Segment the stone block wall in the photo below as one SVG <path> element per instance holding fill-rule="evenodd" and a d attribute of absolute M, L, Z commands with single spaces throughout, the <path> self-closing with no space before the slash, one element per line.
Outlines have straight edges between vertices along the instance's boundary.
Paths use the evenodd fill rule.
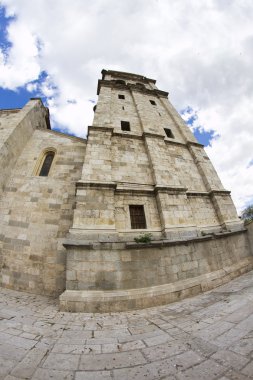
<path fill-rule="evenodd" d="M 209 196 L 207 195 L 190 194 L 189 193 L 188 198 L 192 211 L 193 218 L 194 222 L 199 229 L 204 231 L 205 227 L 206 228 L 210 231 L 213 227 L 216 228 L 219 226 L 219 221 L 216 213 L 212 203 Z"/>
<path fill-rule="evenodd" d="M 133 243 L 97 243 L 88 245 L 68 244 L 66 284 L 66 290 L 60 297 L 60 304 L 61 310 L 95 312 L 111 312 L 155 306 L 175 301 L 182 298 L 192 296 L 220 285 L 253 268 L 253 258 L 245 231 L 234 233 L 226 233 L 213 235 L 182 241 L 155 241 L 149 245 L 140 245 Z"/>
<path fill-rule="evenodd" d="M 226 236 L 220 234 L 215 237 L 209 236 L 185 242 L 167 242 L 155 242 L 149 246 L 127 243 L 126 246 L 122 243 L 108 243 L 96 244 L 83 248 L 81 245 L 76 247 L 72 246 L 68 247 L 67 268 L 67 289 L 72 290 L 114 290 L 142 288 L 172 283 L 183 280 L 192 278 L 219 270 L 237 263 L 248 258 L 253 260 L 245 232 L 242 232 L 238 234 Z"/>
<path fill-rule="evenodd" d="M 122 191 L 117 191 L 115 197 L 115 214 L 116 228 L 119 233 L 127 233 L 130 237 L 123 237 L 127 240 L 136 237 L 140 234 L 140 230 L 132 230 L 131 227 L 130 217 L 129 210 L 129 204 L 134 205 L 144 205 L 145 214 L 147 226 L 148 231 L 154 233 L 161 231 L 161 223 L 157 207 L 155 198 L 153 195 L 133 193 L 129 193 Z"/>
<path fill-rule="evenodd" d="M 95 230 L 101 230 L 102 232 L 108 230 L 115 230 L 115 214 L 114 191 L 110 186 L 94 186 L 87 184 L 83 184 L 83 187 L 77 187 L 76 208 L 74 211 L 74 216 L 73 229 L 77 228 L 77 233 L 79 229 L 84 229 L 87 233 L 91 232 Z M 95 239 L 98 237 L 94 237 Z"/>
<path fill-rule="evenodd" d="M 247 231 L 248 229 L 248 234 L 249 244 L 251 248 L 252 256 L 253 254 L 253 221 L 252 221 L 246 225 Z"/>
<path fill-rule="evenodd" d="M 179 178 L 180 182 L 183 187 L 187 188 L 188 191 L 194 191 L 201 192 L 206 191 L 206 188 L 197 166 L 194 161 L 194 159 L 191 154 L 187 146 L 183 145 L 174 144 L 167 141 L 166 146 L 166 153 L 167 162 L 169 162 L 169 167 L 171 166 L 175 168 L 175 172 Z"/>
<path fill-rule="evenodd" d="M 30 100 L 21 110 L 0 110 L 0 167 L 1 171 L 0 180 L 0 197 L 7 180 L 18 158 L 27 142 L 32 135 L 34 130 L 36 127 L 47 128 L 48 112 L 39 99 Z"/>
<path fill-rule="evenodd" d="M 2 286 L 43 294 L 55 295 L 61 293 L 65 287 L 65 250 L 61 244 L 72 225 L 76 181 L 80 179 L 86 145 L 86 141 L 43 129 L 35 129 L 16 162 L 5 185 L 3 194 L 0 200 L 0 258 L 1 272 L 0 279 Z M 36 166 L 41 157 L 41 153 L 47 148 L 51 148 L 56 152 L 50 172 L 46 178 L 36 175 Z"/>
<path fill-rule="evenodd" d="M 113 136 L 112 141 L 112 180 L 116 182 L 123 182 L 141 184 L 153 184 L 153 180 L 152 173 L 149 160 L 145 148 L 144 141 L 141 139 L 131 138 L 127 136 Z"/>

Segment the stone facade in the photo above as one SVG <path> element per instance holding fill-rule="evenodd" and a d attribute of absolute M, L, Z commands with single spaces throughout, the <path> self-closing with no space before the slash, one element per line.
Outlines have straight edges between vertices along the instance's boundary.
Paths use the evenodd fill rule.
<path fill-rule="evenodd" d="M 61 293 L 65 288 L 65 250 L 61 244 L 72 224 L 73 210 L 75 203 L 75 185 L 81 174 L 86 145 L 86 141 L 49 130 L 48 112 L 39 100 L 33 99 L 22 110 L 8 111 L 1 111 L 1 133 L 0 160 L 1 166 L 2 196 L 0 200 L 0 250 L 1 282 L 2 286 L 39 293 L 53 295 Z M 36 169 L 46 149 L 54 149 L 56 155 L 48 177 L 36 176 Z"/>
<path fill-rule="evenodd" d="M 252 268 L 252 254 L 247 233 L 238 217 L 229 192 L 223 186 L 203 148 L 196 140 L 168 99 L 168 93 L 159 90 L 152 79 L 133 74 L 102 70 L 102 79 L 98 83 L 98 102 L 95 109 L 93 125 L 89 127 L 87 141 L 50 130 L 49 113 L 39 99 L 33 99 L 21 110 L 1 110 L 0 141 L 0 258 L 2 286 L 44 294 L 60 295 L 61 309 L 73 311 L 111 311 L 145 307 L 164 303 L 214 287 Z M 134 227 L 130 207 L 141 208 L 145 222 L 141 228 Z M 42 176 L 40 172 L 48 152 L 52 152 L 53 160 L 48 175 Z M 152 233 L 151 243 L 142 245 L 132 242 L 142 233 Z"/>

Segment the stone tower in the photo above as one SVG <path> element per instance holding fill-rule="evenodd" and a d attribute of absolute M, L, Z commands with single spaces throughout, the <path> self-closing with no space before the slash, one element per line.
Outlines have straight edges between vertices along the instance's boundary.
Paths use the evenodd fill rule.
<path fill-rule="evenodd" d="M 166 303 L 207 290 L 253 268 L 252 252 L 247 232 L 238 218 L 229 191 L 225 190 L 203 148 L 195 139 L 188 128 L 168 100 L 168 93 L 157 89 L 154 80 L 135 74 L 102 70 L 102 79 L 98 83 L 98 101 L 95 112 L 93 125 L 89 127 L 87 140 L 51 130 L 49 112 L 40 99 L 31 99 L 22 109 L 0 110 L 0 285 L 4 287 L 60 297 L 61 310 L 92 312 L 109 312 L 149 307 Z M 145 243 L 136 242 L 143 234 L 147 234 Z"/>
<path fill-rule="evenodd" d="M 197 141 L 187 126 L 168 100 L 168 93 L 160 90 L 155 85 L 155 80 L 138 75 L 114 71 L 102 70 L 102 79 L 98 83 L 98 98 L 93 124 L 89 129 L 86 153 L 81 179 L 77 184 L 77 202 L 71 234 L 79 236 L 83 239 L 99 241 L 129 240 L 146 230 L 158 238 L 177 239 L 198 236 L 203 232 L 213 232 L 223 230 L 241 230 L 242 223 L 238 218 L 229 191 L 225 190 L 202 146 Z M 135 215 L 143 220 L 143 224 L 133 226 Z"/>
<path fill-rule="evenodd" d="M 231 278 L 223 271 L 225 266 L 229 272 L 238 274 L 249 269 L 251 261 L 243 261 L 249 254 L 242 223 L 237 216 L 229 191 L 225 190 L 202 145 L 198 142 L 168 99 L 168 93 L 160 90 L 155 85 L 156 81 L 139 75 L 122 72 L 102 70 L 102 80 L 98 81 L 98 102 L 95 108 L 93 125 L 89 127 L 86 151 L 81 179 L 77 183 L 73 224 L 65 244 L 67 251 L 66 291 L 59 297 L 62 310 L 87 311 L 112 311 L 150 306 L 163 303 L 205 290 Z M 152 233 L 152 241 L 145 245 L 133 243 L 134 239 L 144 233 Z M 240 262 L 239 267 L 232 267 Z"/>

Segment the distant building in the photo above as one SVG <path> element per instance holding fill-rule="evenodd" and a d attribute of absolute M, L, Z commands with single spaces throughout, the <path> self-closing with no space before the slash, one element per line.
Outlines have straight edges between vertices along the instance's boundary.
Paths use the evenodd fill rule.
<path fill-rule="evenodd" d="M 102 70 L 102 80 L 98 81 L 98 102 L 95 108 L 93 125 L 89 127 L 87 140 L 50 130 L 49 114 L 40 99 L 31 99 L 23 109 L 0 110 L 0 258 L 2 286 L 41 294 L 60 295 L 61 309 L 75 311 L 114 311 L 146 307 L 166 303 L 216 286 L 252 268 L 253 261 L 247 234 L 237 214 L 229 192 L 225 190 L 202 146 L 198 143 L 189 129 L 168 100 L 168 93 L 156 88 L 155 80 L 129 73 Z M 153 234 L 145 237 L 147 243 L 137 243 L 133 240 L 144 234 Z"/>

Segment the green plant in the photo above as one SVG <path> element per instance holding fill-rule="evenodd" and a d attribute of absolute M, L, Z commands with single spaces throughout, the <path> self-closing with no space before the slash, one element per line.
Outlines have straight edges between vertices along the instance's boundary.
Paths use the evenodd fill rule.
<path fill-rule="evenodd" d="M 253 219 L 253 205 L 250 205 L 242 211 L 241 218 L 245 221 L 243 222 L 248 223 L 252 221 Z"/>
<path fill-rule="evenodd" d="M 146 234 L 142 234 L 138 237 L 134 238 L 135 242 L 138 243 L 146 243 L 146 244 L 150 243 L 152 238 L 152 234 L 150 233 L 144 233 Z"/>

